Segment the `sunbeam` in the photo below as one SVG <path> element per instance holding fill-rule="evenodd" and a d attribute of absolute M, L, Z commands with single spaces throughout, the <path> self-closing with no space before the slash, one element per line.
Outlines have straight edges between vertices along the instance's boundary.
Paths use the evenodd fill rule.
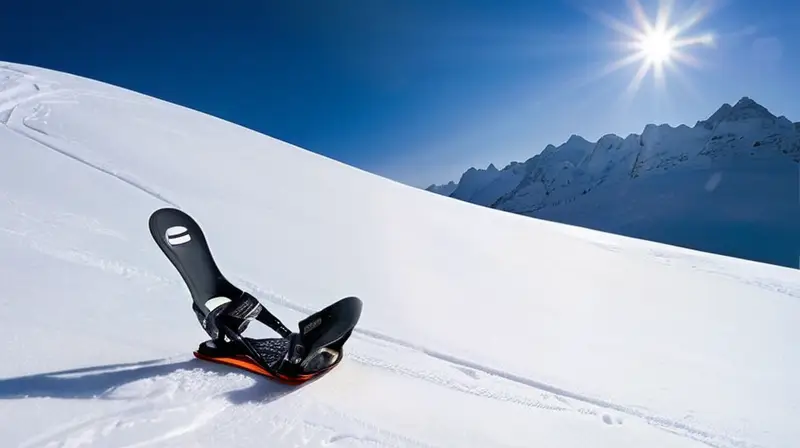
<path fill-rule="evenodd" d="M 704 9 L 695 8 L 682 21 L 673 21 L 674 6 L 672 0 L 661 0 L 654 21 L 650 19 L 638 0 L 628 0 L 629 7 L 634 19 L 635 24 L 629 24 L 604 14 L 599 15 L 600 20 L 611 29 L 625 36 L 621 46 L 627 51 L 622 57 L 609 63 L 601 70 L 600 75 L 605 76 L 632 64 L 640 64 L 628 86 L 627 91 L 631 95 L 637 92 L 642 82 L 651 71 L 657 86 L 663 88 L 667 70 L 679 72 L 679 63 L 695 67 L 699 66 L 698 59 L 689 53 L 689 47 L 701 45 L 710 46 L 714 44 L 714 37 L 709 32 L 688 36 L 684 33 L 701 21 L 708 11 Z"/>

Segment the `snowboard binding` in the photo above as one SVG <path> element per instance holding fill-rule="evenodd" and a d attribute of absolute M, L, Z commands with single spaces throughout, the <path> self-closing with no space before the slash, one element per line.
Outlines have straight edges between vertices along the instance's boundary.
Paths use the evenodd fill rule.
<path fill-rule="evenodd" d="M 345 297 L 298 322 L 298 331 L 291 331 L 253 296 L 230 283 L 221 273 L 212 256 L 203 233 L 198 224 L 186 213 L 174 208 L 161 208 L 152 214 L 149 221 L 151 235 L 186 283 L 193 301 L 192 308 L 199 322 L 210 338 L 199 345 L 194 354 L 197 358 L 238 367 L 289 384 L 300 384 L 329 371 L 340 363 L 343 353 L 343 345 L 349 338 L 361 315 L 362 301 L 355 297 Z M 244 336 L 245 331 L 254 320 L 274 330 L 281 337 L 257 339 Z"/>

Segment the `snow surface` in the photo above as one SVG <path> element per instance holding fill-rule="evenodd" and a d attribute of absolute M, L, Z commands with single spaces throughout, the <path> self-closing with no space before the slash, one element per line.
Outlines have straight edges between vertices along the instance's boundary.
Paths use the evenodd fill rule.
<path fill-rule="evenodd" d="M 796 230 L 800 217 L 800 124 L 794 124 L 785 117 L 777 117 L 750 98 L 744 97 L 734 105 L 725 104 L 708 118 L 692 126 L 647 125 L 641 135 L 631 134 L 624 138 L 610 133 L 593 143 L 575 135 L 559 146 L 548 145 L 543 152 L 522 163 L 513 162 L 499 172 L 493 165 L 487 170 L 468 169 L 455 186 L 430 186 L 428 190 L 472 203 L 524 215 L 731 256 L 792 267 L 800 264 L 800 234 Z"/>
<path fill-rule="evenodd" d="M 0 322 L 6 338 L 0 349 L 0 437 L 8 447 L 270 446 L 679 447 L 792 447 L 800 437 L 799 351 L 800 273 L 795 270 L 696 252 L 493 210 L 393 182 L 209 116 L 105 84 L 29 66 L 0 65 L 0 147 L 4 152 L 0 170 Z M 200 221 L 223 273 L 258 297 L 288 324 L 348 294 L 364 299 L 364 313 L 340 367 L 315 382 L 296 388 L 271 383 L 254 375 L 194 359 L 190 353 L 204 338 L 178 274 L 152 241 L 146 225 L 150 212 L 165 205 L 179 206 Z"/>

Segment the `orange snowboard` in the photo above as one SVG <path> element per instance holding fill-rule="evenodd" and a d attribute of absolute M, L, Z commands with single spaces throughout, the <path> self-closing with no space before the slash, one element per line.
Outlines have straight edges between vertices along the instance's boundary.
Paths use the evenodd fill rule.
<path fill-rule="evenodd" d="M 213 357 L 207 356 L 195 351 L 194 356 L 199 359 L 226 365 L 234 366 L 266 377 L 270 379 L 275 380 L 288 385 L 298 385 L 306 382 L 330 370 L 330 368 L 313 374 L 306 374 L 295 376 L 289 376 L 278 373 L 274 374 L 266 370 L 257 364 L 250 358 L 244 355 L 239 355 L 232 357 Z"/>

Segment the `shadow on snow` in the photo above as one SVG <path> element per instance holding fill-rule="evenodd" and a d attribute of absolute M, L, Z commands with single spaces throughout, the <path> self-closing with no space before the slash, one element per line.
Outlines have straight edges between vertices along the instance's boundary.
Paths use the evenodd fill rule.
<path fill-rule="evenodd" d="M 148 361 L 89 367 L 0 379 L 0 399 L 48 398 L 71 399 L 114 399 L 108 393 L 126 384 L 141 380 L 162 376 L 181 371 L 197 370 L 219 376 L 219 381 L 228 381 L 225 377 L 234 373 L 252 378 L 256 381 L 247 388 L 233 390 L 224 394 L 229 401 L 235 404 L 272 401 L 278 399 L 306 385 L 294 386 L 282 384 L 243 370 L 195 359 L 176 362 L 160 359 Z"/>

